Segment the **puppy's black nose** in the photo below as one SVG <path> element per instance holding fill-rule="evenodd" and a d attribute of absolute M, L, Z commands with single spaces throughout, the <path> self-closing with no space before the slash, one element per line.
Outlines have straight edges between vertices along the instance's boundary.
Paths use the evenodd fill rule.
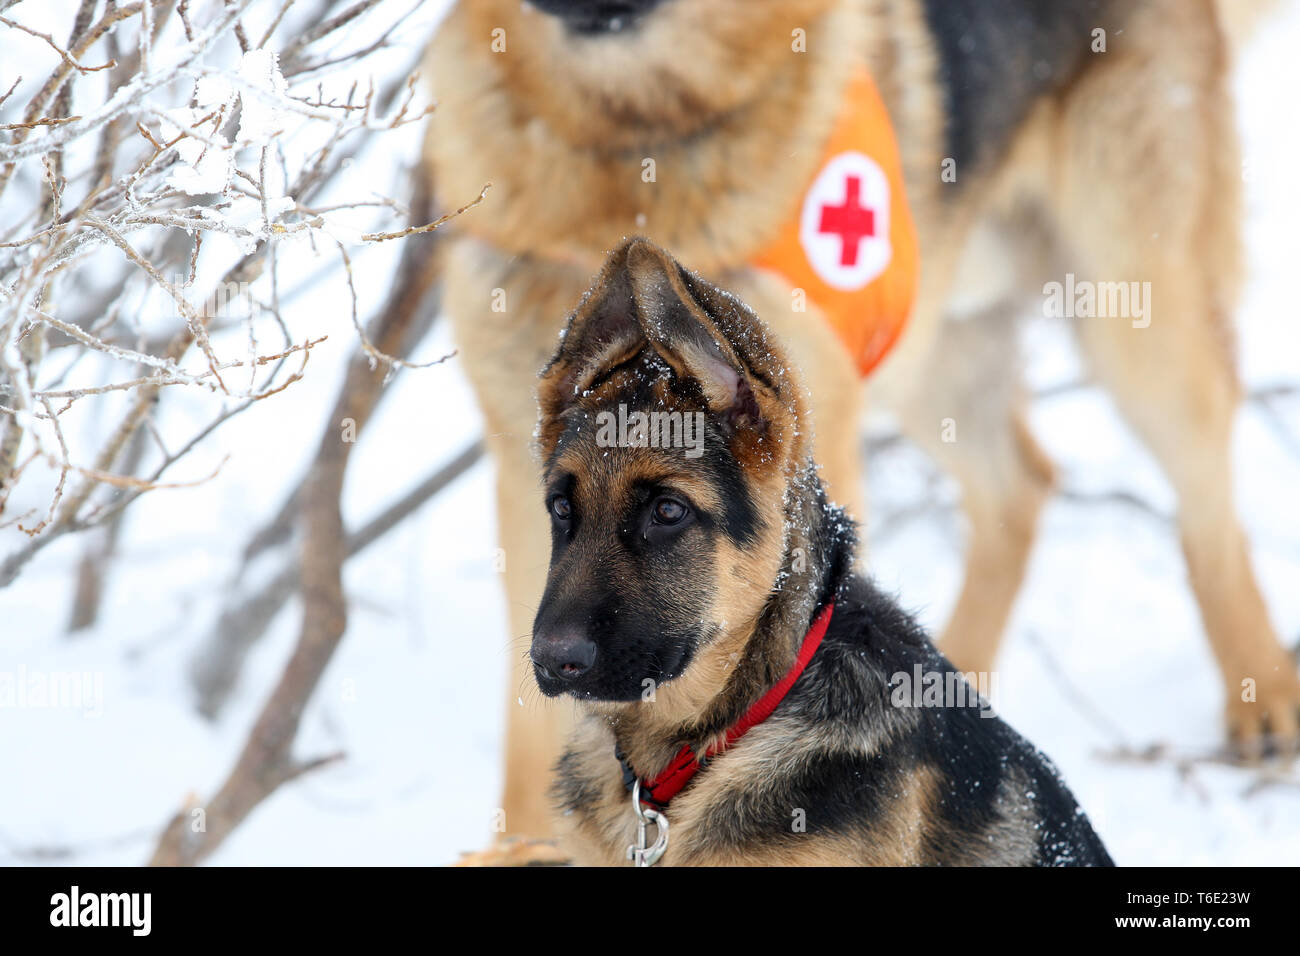
<path fill-rule="evenodd" d="M 535 634 L 531 647 L 530 655 L 533 662 L 558 678 L 569 681 L 576 680 L 591 669 L 596 660 L 597 650 L 596 644 L 578 630 L 563 629 Z"/>

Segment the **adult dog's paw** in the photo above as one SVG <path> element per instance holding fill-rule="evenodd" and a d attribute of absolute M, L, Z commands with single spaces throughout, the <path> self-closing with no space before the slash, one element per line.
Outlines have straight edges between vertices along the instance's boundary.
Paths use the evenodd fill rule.
<path fill-rule="evenodd" d="M 1256 762 L 1266 757 L 1293 758 L 1300 750 L 1300 680 L 1294 659 L 1283 651 L 1277 660 L 1226 688 L 1227 697 L 1226 718 L 1230 746 L 1235 754 L 1245 762 Z"/>
<path fill-rule="evenodd" d="M 511 867 L 534 866 L 561 866 L 571 864 L 572 860 L 551 841 L 531 840 L 520 838 L 510 838 L 498 842 L 486 850 L 472 853 L 464 853 L 454 865 L 462 867 Z"/>

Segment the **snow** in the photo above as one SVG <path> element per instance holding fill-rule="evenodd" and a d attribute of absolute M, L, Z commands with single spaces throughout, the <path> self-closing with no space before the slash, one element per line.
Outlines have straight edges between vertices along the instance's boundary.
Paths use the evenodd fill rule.
<path fill-rule="evenodd" d="M 263 49 L 249 51 L 242 56 L 238 72 L 239 78 L 244 82 L 247 93 L 241 95 L 241 111 L 238 137 L 241 141 L 260 142 L 268 140 L 283 128 L 283 110 L 277 106 L 273 100 L 256 96 L 259 91 L 280 98 L 287 92 L 287 83 L 278 66 L 278 56 L 275 52 Z"/>
<path fill-rule="evenodd" d="M 152 492 L 133 506 L 98 627 L 72 639 L 62 633 L 83 541 L 68 538 L 49 547 L 0 598 L 0 671 L 51 681 L 64 674 L 84 693 L 76 706 L 6 706 L 0 686 L 0 863 L 132 864 L 146 860 L 162 824 L 194 794 L 211 794 L 223 780 L 296 639 L 298 606 L 289 604 L 251 656 L 245 677 L 218 723 L 196 716 L 185 670 L 211 624 L 249 533 L 266 519 L 302 473 L 354 338 L 341 269 L 322 271 L 332 252 L 298 243 L 286 247 L 282 275 L 311 278 L 299 307 L 329 339 L 314 351 L 308 378 L 233 420 L 175 476 L 200 478 L 231 454 L 218 479 L 195 488 Z M 498 801 L 503 705 L 536 707 L 535 687 L 506 687 L 508 659 L 519 647 L 508 635 L 497 565 L 492 467 L 482 462 L 406 523 L 346 567 L 349 630 L 304 714 L 296 753 L 305 758 L 342 749 L 347 758 L 283 788 L 257 810 L 212 858 L 215 864 L 426 864 L 447 862 L 488 842 Z M 1158 516 L 1118 504 L 1058 500 L 1049 509 L 999 665 L 997 706 L 1002 715 L 1052 757 L 1120 864 L 1300 864 L 1300 790 L 1294 784 L 1253 790 L 1256 774 L 1201 764 L 1185 775 L 1169 762 L 1123 764 L 1102 757 L 1106 750 L 1162 743 L 1181 753 L 1203 752 L 1219 743 L 1221 694 L 1172 527 Z M 1242 370 L 1250 387 L 1300 381 L 1300 332 L 1291 285 L 1300 184 L 1287 157 L 1300 156 L 1300 128 L 1288 121 L 1300 71 L 1292 51 L 1300 36 L 1300 4 L 1292 4 L 1265 27 L 1246 53 L 1238 78 L 1249 175 L 1249 252 L 1254 271 L 1240 313 Z M 431 369 L 399 372 L 379 415 L 361 436 L 345 491 L 344 518 L 355 527 L 476 437 L 483 427 L 458 358 Z M 961 535 L 951 484 L 905 447 L 881 454 L 871 466 L 871 496 L 877 516 L 899 512 L 925 495 L 926 512 L 871 541 L 872 572 L 933 630 L 945 621 L 960 582 Z M 1299 454 L 1253 406 L 1242 413 L 1234 442 L 1238 499 L 1269 606 L 1284 635 L 1300 635 Z M 1123 489 L 1168 514 L 1173 495 L 1148 455 L 1124 429 L 1104 395 L 1089 388 L 1038 402 L 1032 422 L 1072 490 L 1095 494 Z M 1025 334 L 1032 381 L 1040 387 L 1073 379 L 1079 367 L 1060 328 L 1039 320 Z M 357 163 L 356 181 L 397 192 L 419 145 L 413 130 L 397 149 Z M 382 299 L 394 264 L 392 242 L 354 256 L 362 315 Z M 162 406 L 162 431 L 199 426 L 219 398 L 187 393 Z M 442 323 L 413 359 L 426 362 L 454 348 Z M 1294 441 L 1300 441 L 1300 398 L 1275 405 Z M 246 63 L 250 77 L 274 85 L 273 65 Z M 18 531 L 0 531 L 0 554 L 23 543 Z M 214 344 L 233 354 L 243 346 L 238 332 Z M 276 117 L 254 116 L 245 106 L 244 121 L 273 129 Z M 201 95 L 212 103 L 230 92 L 214 87 Z"/>
<path fill-rule="evenodd" d="M 235 170 L 234 157 L 228 149 L 221 148 L 228 143 L 218 130 L 206 134 L 211 144 L 195 138 L 182 139 L 174 144 L 180 161 L 169 176 L 168 184 L 191 195 L 222 193 L 230 182 Z M 201 101 L 198 108 L 186 107 L 166 111 L 160 124 L 163 141 L 170 142 L 180 136 L 183 131 L 193 128 L 209 111 Z"/>

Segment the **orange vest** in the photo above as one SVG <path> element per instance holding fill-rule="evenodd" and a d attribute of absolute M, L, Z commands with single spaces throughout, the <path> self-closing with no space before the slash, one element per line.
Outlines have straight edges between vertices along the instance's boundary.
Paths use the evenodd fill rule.
<path fill-rule="evenodd" d="M 885 357 L 904 329 L 915 298 L 918 276 L 918 247 L 915 226 L 908 207 L 896 139 L 888 113 L 868 72 L 864 68 L 850 80 L 841 114 L 826 145 L 822 161 L 775 240 L 756 257 L 753 264 L 779 274 L 823 311 L 864 377 Z"/>

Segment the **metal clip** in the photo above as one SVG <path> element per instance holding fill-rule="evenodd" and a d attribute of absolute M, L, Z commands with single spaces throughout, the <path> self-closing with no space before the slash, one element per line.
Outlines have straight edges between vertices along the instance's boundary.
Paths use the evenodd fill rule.
<path fill-rule="evenodd" d="M 665 814 L 649 807 L 643 807 L 640 797 L 641 781 L 637 780 L 633 786 L 632 800 L 637 819 L 637 842 L 627 848 L 627 859 L 632 860 L 635 867 L 649 867 L 658 862 L 667 850 L 669 833 L 669 824 Z M 647 825 L 654 825 L 656 829 L 656 839 L 652 845 L 647 846 Z"/>

